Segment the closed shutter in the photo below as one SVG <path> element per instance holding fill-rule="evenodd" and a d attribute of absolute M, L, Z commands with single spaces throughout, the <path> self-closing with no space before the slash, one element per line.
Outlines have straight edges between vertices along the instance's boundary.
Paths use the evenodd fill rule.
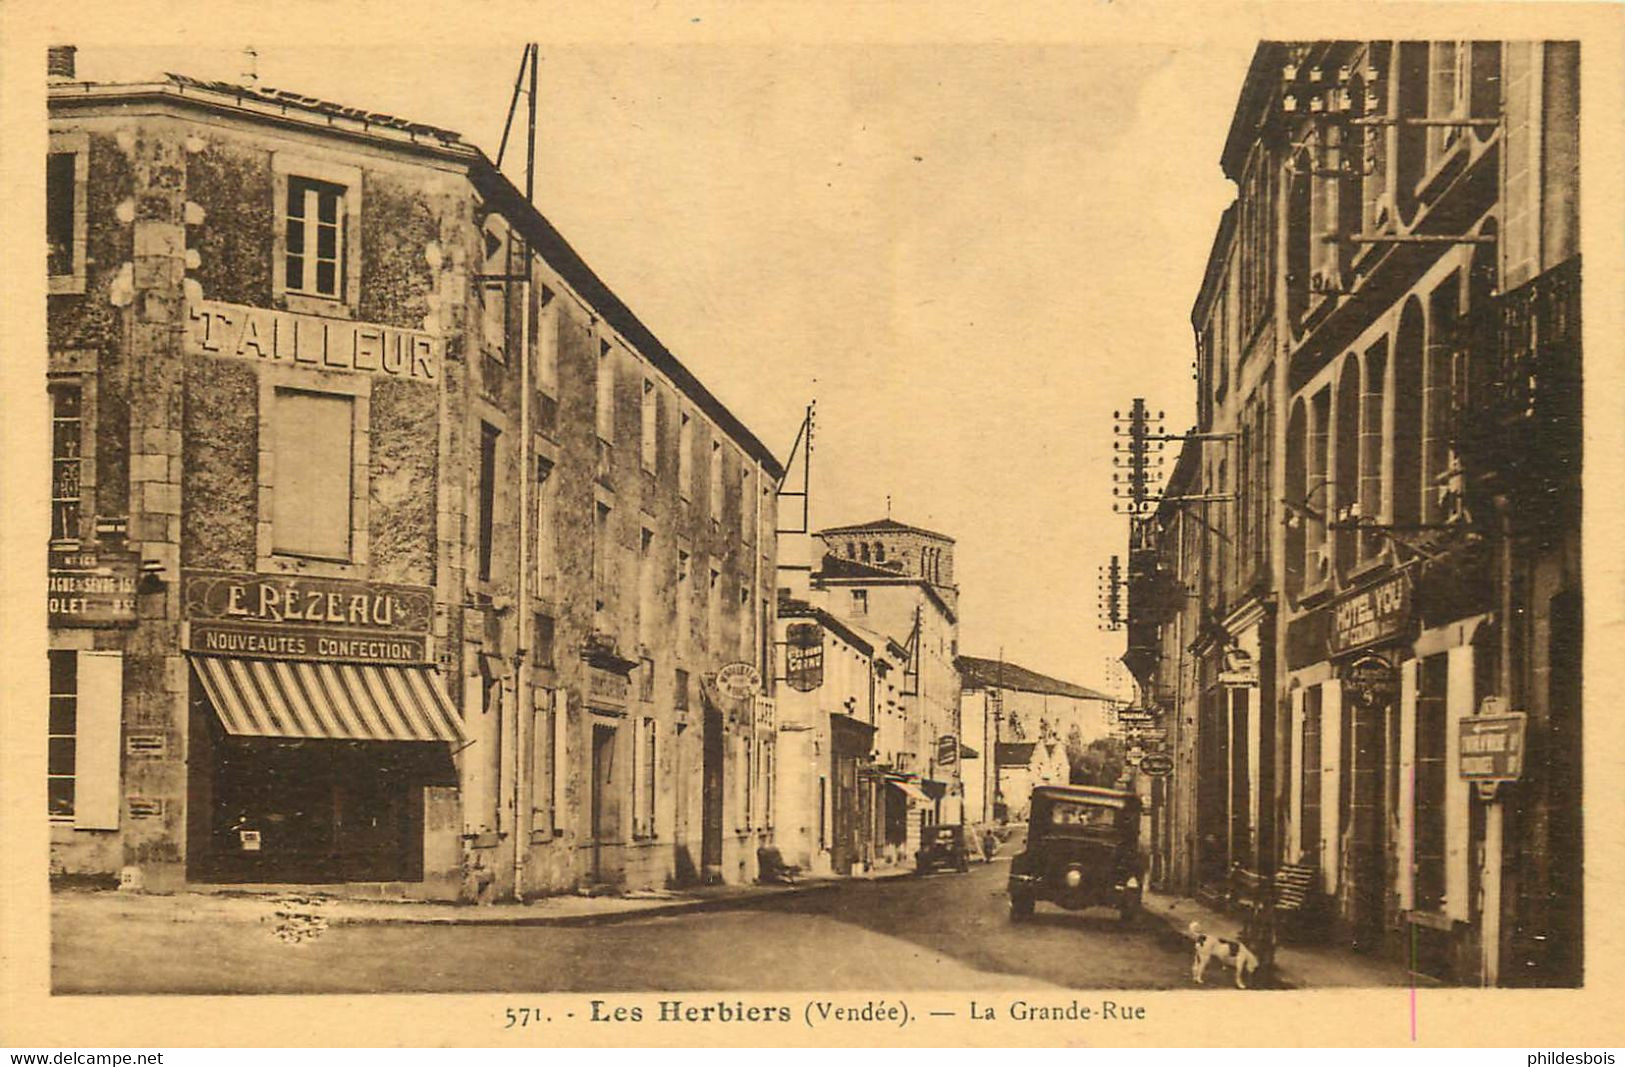
<path fill-rule="evenodd" d="M 563 827 L 565 788 L 567 775 L 568 737 L 567 692 L 562 688 L 553 691 L 553 710 L 552 717 L 553 735 L 549 758 L 551 762 L 552 809 L 552 825 L 555 830 Z"/>
<path fill-rule="evenodd" d="M 122 709 L 122 652 L 86 652 L 78 655 L 78 697 L 76 751 L 75 828 L 85 830 L 118 830 L 122 795 L 120 762 Z"/>

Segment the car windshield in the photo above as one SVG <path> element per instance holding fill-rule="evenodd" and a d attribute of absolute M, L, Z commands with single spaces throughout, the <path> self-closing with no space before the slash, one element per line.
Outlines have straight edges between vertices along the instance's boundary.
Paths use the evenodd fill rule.
<path fill-rule="evenodd" d="M 1093 827 L 1110 828 L 1115 826 L 1119 811 L 1116 807 L 1101 805 L 1058 801 L 1051 807 L 1050 822 L 1053 826 L 1066 827 Z"/>

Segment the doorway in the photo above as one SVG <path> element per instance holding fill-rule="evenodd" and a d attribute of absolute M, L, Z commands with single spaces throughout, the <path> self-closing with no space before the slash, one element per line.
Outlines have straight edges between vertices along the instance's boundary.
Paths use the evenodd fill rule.
<path fill-rule="evenodd" d="M 702 784 L 702 836 L 701 859 L 704 876 L 708 881 L 720 879 L 723 860 L 724 738 L 724 724 L 720 709 L 707 708 L 704 720 Z"/>
<path fill-rule="evenodd" d="M 615 727 L 607 724 L 595 723 L 592 729 L 590 818 L 592 845 L 591 872 L 593 881 L 602 883 L 605 879 L 603 846 L 614 830 L 615 816 L 613 800 Z"/>

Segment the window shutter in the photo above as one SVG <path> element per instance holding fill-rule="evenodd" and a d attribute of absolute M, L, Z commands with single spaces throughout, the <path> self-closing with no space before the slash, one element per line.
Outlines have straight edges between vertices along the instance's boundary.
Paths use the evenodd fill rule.
<path fill-rule="evenodd" d="M 1414 859 L 1416 711 L 1418 688 L 1418 659 L 1408 659 L 1400 665 L 1400 724 L 1399 836 L 1403 852 L 1400 887 L 1400 907 L 1406 911 L 1414 908 L 1415 863 Z"/>
<path fill-rule="evenodd" d="M 118 830 L 121 802 L 122 652 L 86 652 L 78 653 L 78 696 L 76 742 L 75 828 L 83 830 Z"/>
<path fill-rule="evenodd" d="M 553 735 L 549 756 L 552 766 L 551 782 L 552 788 L 552 823 L 554 830 L 564 826 L 564 805 L 568 748 L 567 743 L 568 738 L 567 693 L 561 688 L 553 692 L 553 713 L 552 717 Z"/>

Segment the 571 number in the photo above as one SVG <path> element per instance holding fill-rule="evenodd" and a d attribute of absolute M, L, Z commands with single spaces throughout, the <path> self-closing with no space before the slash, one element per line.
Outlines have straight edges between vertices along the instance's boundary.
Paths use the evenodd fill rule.
<path fill-rule="evenodd" d="M 523 1028 L 533 1024 L 540 1024 L 550 1021 L 547 1017 L 542 1014 L 541 1010 L 527 1007 L 518 1008 L 508 1007 L 505 1011 L 506 1022 L 504 1029 L 512 1028 L 516 1026 Z"/>

